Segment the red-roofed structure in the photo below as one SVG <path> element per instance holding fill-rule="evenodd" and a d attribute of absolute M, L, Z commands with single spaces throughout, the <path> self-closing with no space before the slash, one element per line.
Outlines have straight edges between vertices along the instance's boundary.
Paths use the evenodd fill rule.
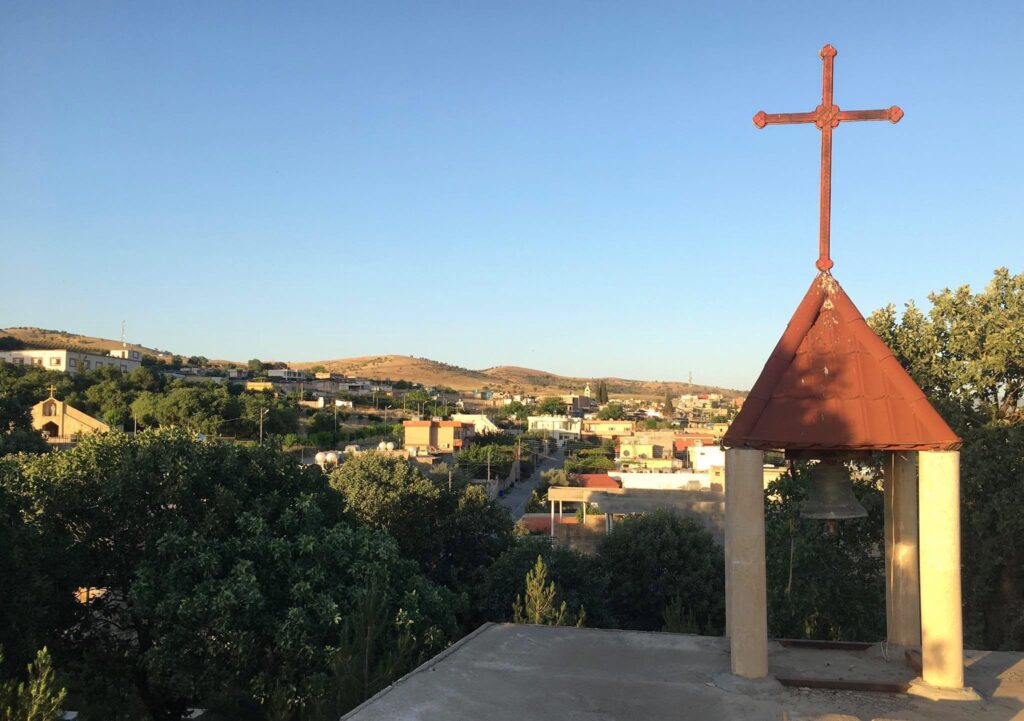
<path fill-rule="evenodd" d="M 592 489 L 617 489 L 621 487 L 621 483 L 607 474 L 577 474 L 576 477 L 582 487 Z"/>
<path fill-rule="evenodd" d="M 812 283 L 724 439 L 725 446 L 760 449 L 871 450 L 957 450 L 961 441 L 940 416 L 881 339 L 872 331 L 837 281 L 828 273 L 820 273 Z"/>

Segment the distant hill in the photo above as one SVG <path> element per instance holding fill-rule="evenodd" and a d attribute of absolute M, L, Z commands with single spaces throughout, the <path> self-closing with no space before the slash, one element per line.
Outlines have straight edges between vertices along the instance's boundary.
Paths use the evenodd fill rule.
<path fill-rule="evenodd" d="M 81 335 L 64 331 L 44 329 L 29 327 L 12 327 L 0 330 L 0 337 L 9 336 L 21 341 L 28 347 L 53 349 L 60 348 L 72 348 L 103 353 L 116 349 L 120 349 L 122 345 L 121 341 Z M 131 343 L 127 343 L 128 348 L 151 356 L 170 355 L 168 352 Z"/>
<path fill-rule="evenodd" d="M 593 385 L 596 380 L 604 380 L 613 396 L 662 399 L 668 390 L 675 395 L 686 393 L 717 392 L 729 397 L 744 395 L 741 391 L 705 385 L 695 385 L 674 381 L 647 381 L 608 377 L 570 377 L 539 370 L 514 366 L 501 366 L 480 370 L 474 370 L 430 359 L 399 355 L 376 355 L 288 364 L 295 369 L 308 369 L 317 365 L 348 376 L 376 379 L 404 380 L 430 386 L 445 386 L 461 391 L 484 389 L 542 395 L 581 393 L 587 384 Z M 0 328 L 0 337 L 11 336 L 31 347 L 48 348 L 76 348 L 104 353 L 121 347 L 120 341 L 82 335 L 63 331 L 26 327 Z M 128 348 L 153 356 L 170 356 L 171 352 L 129 343 Z M 217 365 L 227 361 L 212 361 Z"/>
<path fill-rule="evenodd" d="M 647 381 L 608 377 L 569 377 L 533 369 L 514 366 L 501 366 L 480 370 L 474 370 L 423 358 L 398 355 L 380 355 L 290 364 L 296 369 L 306 369 L 316 366 L 347 375 L 381 379 L 405 380 L 431 386 L 444 386 L 463 391 L 482 389 L 500 390 L 542 395 L 546 394 L 581 393 L 587 383 L 593 385 L 595 380 L 605 380 L 610 393 L 617 396 L 663 398 L 667 390 L 676 395 L 686 393 L 717 392 L 729 397 L 741 396 L 742 391 L 673 381 Z"/>

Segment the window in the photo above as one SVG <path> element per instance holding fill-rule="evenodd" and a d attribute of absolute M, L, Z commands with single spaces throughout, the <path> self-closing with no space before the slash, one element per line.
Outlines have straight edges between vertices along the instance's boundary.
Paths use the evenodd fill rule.
<path fill-rule="evenodd" d="M 127 365 L 125 364 L 121 364 L 120 367 L 121 371 L 123 372 L 127 372 Z"/>
<path fill-rule="evenodd" d="M 88 360 L 83 360 L 83 368 L 85 369 L 89 369 L 90 365 L 90 361 Z"/>
<path fill-rule="evenodd" d="M 74 358 L 70 358 L 68 362 L 69 367 L 76 367 L 78 361 Z"/>
<path fill-rule="evenodd" d="M 43 364 L 43 358 L 41 357 L 34 357 L 31 359 L 33 365 L 42 366 Z"/>
<path fill-rule="evenodd" d="M 50 359 L 50 365 L 53 366 L 60 366 L 61 364 L 61 357 L 59 356 L 52 356 Z"/>

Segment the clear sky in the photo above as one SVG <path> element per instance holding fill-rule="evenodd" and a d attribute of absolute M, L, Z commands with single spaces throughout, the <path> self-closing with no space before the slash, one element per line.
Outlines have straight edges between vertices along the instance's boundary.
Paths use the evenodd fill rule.
<path fill-rule="evenodd" d="M 863 312 L 949 286 L 983 286 L 997 266 L 1024 271 L 1024 98 L 1024 3 L 864 2 L 837 3 L 599 2 L 7 2 L 0 3 L 0 325 L 31 325 L 117 338 L 124 318 L 131 341 L 188 354 L 237 359 L 307 360 L 389 353 L 423 356 L 475 368 L 511 363 L 574 375 L 674 379 L 748 388 L 816 272 L 819 135 L 810 125 L 754 129 L 753 113 L 811 111 L 820 100 L 820 46 L 837 46 L 835 102 L 849 110 L 903 106 L 903 122 L 846 124 L 836 130 L 833 185 L 833 272 Z"/>

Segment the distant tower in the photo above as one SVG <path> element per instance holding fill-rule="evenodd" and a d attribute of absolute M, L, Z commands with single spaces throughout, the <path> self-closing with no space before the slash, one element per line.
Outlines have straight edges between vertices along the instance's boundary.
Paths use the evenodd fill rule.
<path fill-rule="evenodd" d="M 688 376 L 688 382 L 690 386 L 691 384 L 692 386 L 693 382 L 692 370 L 690 370 Z"/>
<path fill-rule="evenodd" d="M 586 398 L 591 398 L 592 394 L 591 388 L 589 384 L 590 383 L 587 383 L 584 390 L 584 394 Z"/>
<path fill-rule="evenodd" d="M 121 329 L 121 338 L 122 348 L 127 348 L 126 339 L 126 320 L 122 320 Z"/>

